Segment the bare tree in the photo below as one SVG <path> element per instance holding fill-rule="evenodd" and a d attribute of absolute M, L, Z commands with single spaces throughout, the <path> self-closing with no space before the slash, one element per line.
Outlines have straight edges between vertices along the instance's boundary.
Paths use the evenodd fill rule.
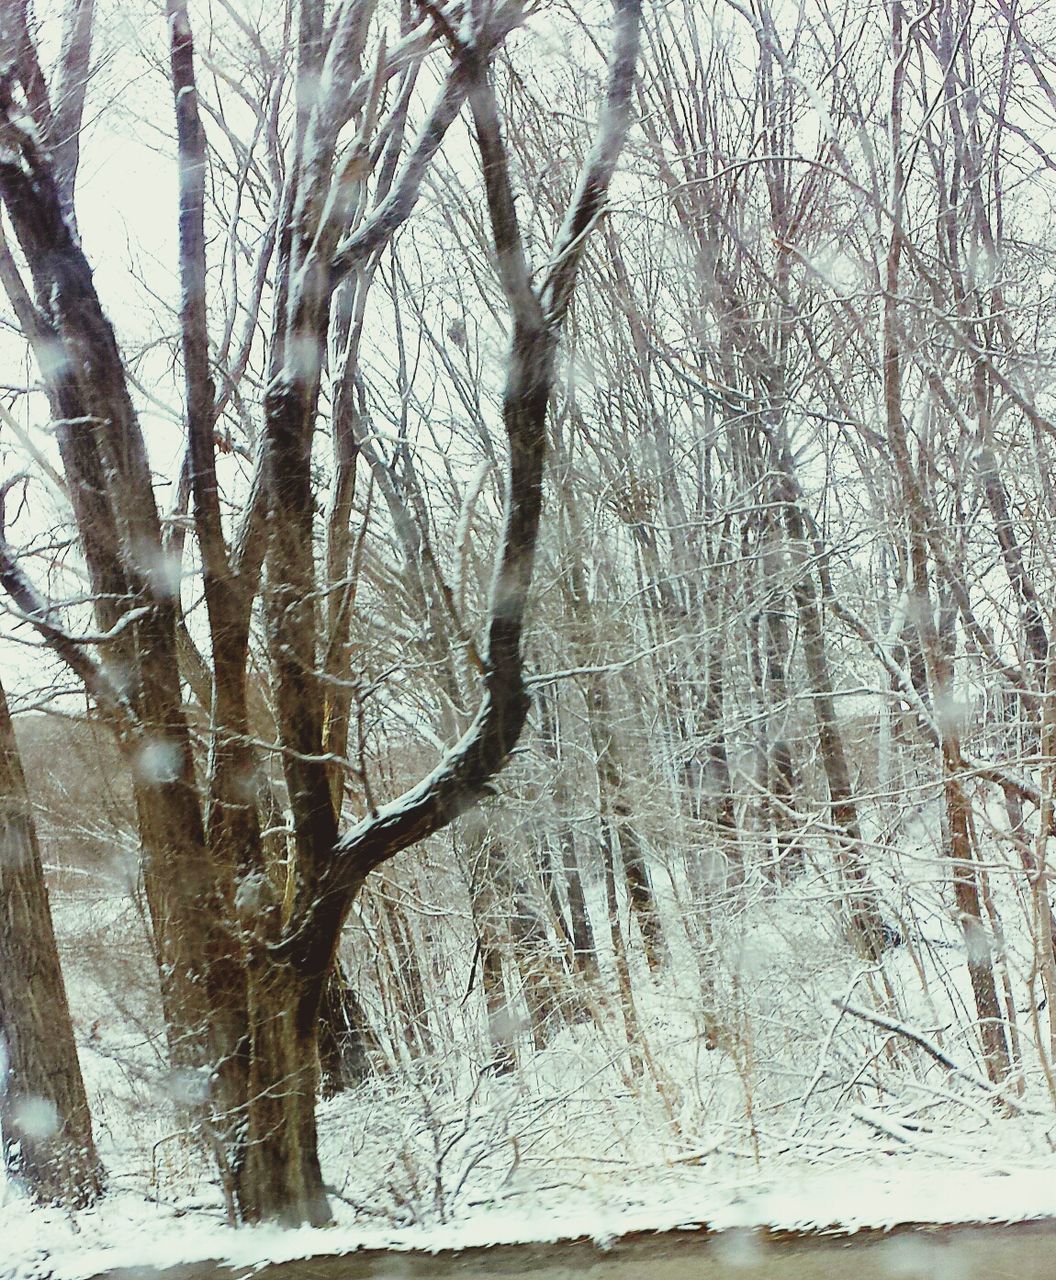
<path fill-rule="evenodd" d="M 5 541 L 0 574 L 11 599 L 83 683 L 116 732 L 134 771 L 147 892 L 158 946 L 173 1057 L 209 1073 L 206 1131 L 215 1145 L 233 1211 L 243 1218 L 325 1223 L 329 1217 L 316 1148 L 317 1022 L 341 931 L 352 902 L 371 871 L 477 803 L 519 738 L 530 705 L 522 674 L 522 637 L 540 521 L 547 417 L 559 340 L 589 233 L 601 213 L 628 123 L 637 55 L 639 3 L 616 0 L 607 91 L 595 140 L 535 286 L 523 248 L 490 67 L 495 52 L 524 15 L 516 2 L 460 13 L 432 8 L 390 45 L 375 37 L 374 6 L 349 0 L 325 21 L 322 5 L 301 6 L 296 33 L 296 113 L 281 191 L 260 463 L 237 529 L 226 529 L 216 447 L 217 400 L 208 323 L 205 190 L 207 154 L 189 18 L 182 0 L 167 3 L 180 170 L 181 337 L 188 447 L 187 476 L 208 621 L 209 757 L 205 787 L 198 784 L 178 675 L 187 641 L 129 377 L 69 215 L 72 194 L 47 145 L 57 126 L 24 15 L 15 0 L 4 8 L 8 73 L 4 82 L 0 192 L 32 284 L 32 297 L 10 255 L 4 279 L 48 393 L 107 663 L 61 625 Z M 314 440 L 326 372 L 332 390 L 355 384 L 354 351 L 326 369 L 335 291 L 344 279 L 369 279 L 378 256 L 412 212 L 435 151 L 468 100 L 479 150 L 498 279 L 511 316 L 510 354 L 501 410 L 509 454 L 504 518 L 481 651 L 480 708 L 461 738 L 419 783 L 343 831 L 333 783 L 335 755 L 324 750 L 327 691 L 316 597 Z M 276 892 L 262 837 L 251 726 L 249 659 L 254 606 L 264 600 L 274 716 L 292 828 L 284 890 Z M 445 45 L 451 60 L 432 108 L 413 137 L 406 128 L 408 98 L 424 59 Z"/>

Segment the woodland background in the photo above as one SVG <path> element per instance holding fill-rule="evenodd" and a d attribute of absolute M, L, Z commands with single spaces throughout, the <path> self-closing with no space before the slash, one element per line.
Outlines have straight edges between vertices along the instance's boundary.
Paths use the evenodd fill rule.
<path fill-rule="evenodd" d="M 1014 1162 L 1050 1152 L 1056 1099 L 1056 968 L 1050 875 L 1056 723 L 1054 418 L 1056 13 L 1012 0 L 931 0 L 923 5 L 670 0 L 645 6 L 628 134 L 603 207 L 595 212 L 548 388 L 544 504 L 522 648 L 527 721 L 504 770 L 478 787 L 476 807 L 372 870 L 348 906 L 321 1015 L 320 1147 L 330 1195 L 388 1221 L 445 1220 L 482 1199 L 699 1162 L 834 1161 L 908 1149 L 969 1164 L 989 1149 Z M 503 540 L 511 338 L 526 305 L 477 156 L 483 117 L 464 113 L 427 166 L 413 215 L 336 289 L 317 331 L 319 387 L 300 512 L 313 571 L 314 674 L 322 691 L 314 757 L 293 741 L 267 587 L 248 614 L 243 745 L 256 761 L 264 878 L 286 895 L 301 851 L 290 758 L 322 760 L 339 823 L 365 822 L 430 771 L 472 723 L 495 605 L 492 559 Z M 157 494 L 166 573 L 177 546 L 175 647 L 193 776 L 214 779 L 217 742 L 203 528 L 231 541 L 251 505 L 283 307 L 283 204 L 305 47 L 291 6 L 191 5 L 206 161 L 201 207 L 215 524 L 203 523 L 185 461 L 187 328 L 177 271 L 174 140 L 164 15 L 114 0 L 96 13 L 80 147 L 87 258 L 112 319 Z M 33 271 L 24 240 L 0 248 L 7 297 L 3 423 L 7 550 L 48 601 L 46 615 L 7 590 L 5 669 L 96 1136 L 112 1178 L 166 1200 L 257 1216 L 229 1167 L 211 1168 L 195 1093 L 166 1036 L 157 970 L 166 963 L 141 859 L 143 790 L 168 781 L 169 738 L 124 750 L 46 627 L 110 661 L 120 614 L 103 616 L 56 446 L 48 370 L 28 350 L 17 282 Z M 551 287 L 543 268 L 575 191 L 604 93 L 607 7 L 542 3 L 519 10 L 489 60 L 529 290 Z M 337 17 L 362 9 L 361 74 L 369 89 L 400 34 L 422 32 L 415 80 L 394 82 L 346 122 L 371 155 L 346 223 L 378 207 L 396 119 L 395 165 L 456 58 L 461 6 L 344 5 Z M 132 217 L 99 234 L 107 191 L 158 180 Z M 27 20 L 47 62 L 59 56 L 58 23 Z M 242 871 L 230 890 L 237 913 L 266 899 Z M 351 136 L 334 132 L 327 181 L 336 182 Z"/>

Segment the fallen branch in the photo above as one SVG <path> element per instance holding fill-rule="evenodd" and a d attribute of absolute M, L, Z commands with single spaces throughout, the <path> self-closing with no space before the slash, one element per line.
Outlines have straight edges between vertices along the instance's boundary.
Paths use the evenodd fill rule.
<path fill-rule="evenodd" d="M 960 1065 L 923 1033 L 874 1011 L 865 1009 L 846 1001 L 833 998 L 832 1005 L 855 1017 L 910 1040 L 952 1073 L 998 1100 L 1010 1110 L 1022 1114 L 1043 1114 L 1005 1096 L 1005 1092 L 974 1072 Z"/>

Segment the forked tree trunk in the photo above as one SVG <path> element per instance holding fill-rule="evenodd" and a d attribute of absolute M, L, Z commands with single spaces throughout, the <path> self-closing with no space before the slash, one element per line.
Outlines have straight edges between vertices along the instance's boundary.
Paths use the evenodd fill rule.
<path fill-rule="evenodd" d="M 4 690 L 0 685 L 0 1129 L 5 1167 L 39 1201 L 81 1208 L 95 1200 L 102 1188 L 102 1171 L 94 1145 L 90 1113 L 78 1058 L 57 948 L 36 831 L 21 762 Z"/>
<path fill-rule="evenodd" d="M 375 74 L 360 79 L 370 6 L 346 5 L 325 35 L 321 4 L 300 5 L 296 129 L 280 214 L 276 322 L 269 348 L 263 460 L 236 546 L 228 546 L 215 455 L 215 414 L 206 295 L 205 186 L 209 155 L 198 107 L 189 16 L 184 0 L 167 0 L 179 154 L 181 314 L 193 507 L 213 664 L 209 787 L 198 787 L 182 705 L 171 582 L 158 572 L 164 548 L 148 456 L 116 340 L 97 296 L 90 266 L 69 225 L 52 155 L 12 90 L 34 41 L 2 39 L 16 66 L 0 99 L 0 192 L 34 280 L 37 301 L 15 310 L 36 347 L 52 405 L 83 553 L 97 596 L 113 600 L 118 615 L 104 625 L 116 647 L 129 644 L 131 695 L 81 643 L 57 631 L 9 545 L 0 537 L 0 582 L 44 640 L 76 674 L 128 744 L 161 748 L 159 775 L 143 781 L 151 803 L 139 807 L 159 952 L 182 946 L 170 1011 L 194 1044 L 193 1062 L 211 1064 L 221 1162 L 236 1210 L 244 1220 L 322 1225 L 330 1219 L 319 1162 L 315 1119 L 319 1009 L 344 922 L 367 874 L 448 824 L 481 800 L 519 740 L 531 704 L 523 673 L 522 641 L 543 501 L 548 408 L 554 391 L 556 350 L 589 233 L 602 212 L 630 119 L 639 41 L 641 0 L 613 0 L 613 46 L 600 122 L 537 290 L 524 253 L 488 62 L 523 16 L 519 5 L 497 6 L 456 57 L 421 132 L 406 148 L 391 130 L 380 149 L 393 163 L 389 193 L 352 228 L 365 157 L 379 154 L 378 138 L 358 140 L 343 171 L 337 172 L 339 134 L 366 105 L 349 105 L 357 90 L 377 94 L 387 75 L 383 41 Z M 329 765 L 322 757 L 327 707 L 319 676 L 318 584 L 314 552 L 317 482 L 311 465 L 332 292 L 339 281 L 375 258 L 410 214 L 436 151 L 468 96 L 473 110 L 499 279 L 511 311 L 511 342 L 502 413 L 509 449 L 504 529 L 496 560 L 481 658 L 481 702 L 471 726 L 422 781 L 339 836 Z M 253 789 L 246 688 L 250 626 L 265 549 L 268 585 L 265 596 L 276 727 L 293 824 L 291 896 L 281 908 L 270 892 Z"/>

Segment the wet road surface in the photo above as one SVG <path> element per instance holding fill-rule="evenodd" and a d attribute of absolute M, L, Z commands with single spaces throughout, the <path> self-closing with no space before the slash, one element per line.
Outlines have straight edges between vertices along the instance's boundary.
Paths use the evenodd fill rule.
<path fill-rule="evenodd" d="M 710 1236 L 701 1232 L 678 1232 L 621 1239 L 605 1250 L 585 1241 L 533 1246 L 505 1246 L 436 1255 L 376 1252 L 324 1256 L 255 1268 L 203 1263 L 156 1269 L 130 1269 L 108 1272 L 105 1280 L 271 1280 L 484 1280 L 489 1277 L 534 1280 L 755 1280 L 1056 1280 L 1056 1222 L 1005 1227 L 901 1229 L 892 1233 L 865 1232 L 849 1237 L 795 1237 L 749 1232 Z"/>

